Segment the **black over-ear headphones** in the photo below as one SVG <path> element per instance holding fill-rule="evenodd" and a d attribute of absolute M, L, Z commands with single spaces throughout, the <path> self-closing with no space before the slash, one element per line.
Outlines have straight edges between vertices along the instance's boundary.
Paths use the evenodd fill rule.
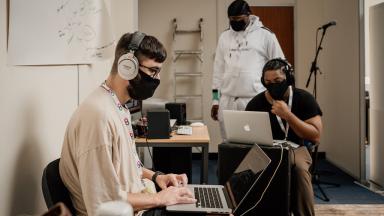
<path fill-rule="evenodd" d="M 120 56 L 119 60 L 118 61 L 118 68 L 117 66 L 118 74 L 125 80 L 131 80 L 135 78 L 137 76 L 139 67 L 139 62 L 137 58 L 136 58 L 134 54 L 136 50 L 138 50 L 139 47 L 141 43 L 145 36 L 145 34 L 141 32 L 137 31 L 132 34 L 130 42 L 128 46 L 128 52 Z"/>
<path fill-rule="evenodd" d="M 295 84 L 294 73 L 294 69 L 292 65 L 286 60 L 281 58 L 276 58 L 268 61 L 265 65 L 266 65 L 273 61 L 277 61 L 283 64 L 283 66 L 281 70 L 285 73 L 286 77 L 286 78 L 288 85 L 290 85 L 294 86 Z M 263 70 L 261 80 L 262 83 L 264 87 L 266 86 L 264 78 L 265 72 L 263 68 Z"/>

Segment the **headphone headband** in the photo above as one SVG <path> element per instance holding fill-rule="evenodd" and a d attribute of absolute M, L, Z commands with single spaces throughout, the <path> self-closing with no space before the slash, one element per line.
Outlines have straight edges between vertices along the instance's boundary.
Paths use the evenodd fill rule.
<path fill-rule="evenodd" d="M 277 61 L 283 64 L 283 68 L 280 69 L 284 72 L 285 76 L 286 74 L 286 79 L 288 83 L 288 84 L 293 86 L 295 85 L 294 72 L 293 66 L 286 60 L 281 58 L 270 59 L 266 64 L 267 64 L 272 61 Z M 265 86 L 264 77 L 264 75 L 266 71 L 263 71 L 262 74 L 261 81 L 264 86 Z"/>
<path fill-rule="evenodd" d="M 142 41 L 146 35 L 144 33 L 137 31 L 132 34 L 132 36 L 131 41 L 128 46 L 128 48 L 130 51 L 134 51 L 138 50 L 139 47 Z"/>

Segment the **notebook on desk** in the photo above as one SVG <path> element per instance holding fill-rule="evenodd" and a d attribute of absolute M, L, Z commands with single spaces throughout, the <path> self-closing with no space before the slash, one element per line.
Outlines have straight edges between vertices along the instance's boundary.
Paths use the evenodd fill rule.
<path fill-rule="evenodd" d="M 223 110 L 223 114 L 224 126 L 228 141 L 236 143 L 255 144 L 266 145 L 271 146 L 285 143 L 298 146 L 298 145 L 288 141 L 282 140 L 273 140 L 271 126 L 268 112 L 247 111 Z"/>
<path fill-rule="evenodd" d="M 244 158 L 240 164 L 225 185 L 188 185 L 194 196 L 198 201 L 194 204 L 179 204 L 166 207 L 166 210 L 172 212 L 197 212 L 204 213 L 225 214 L 234 213 L 238 208 L 247 198 L 249 193 L 253 188 L 264 170 L 267 168 L 271 161 L 270 159 L 258 145 L 254 145 Z"/>

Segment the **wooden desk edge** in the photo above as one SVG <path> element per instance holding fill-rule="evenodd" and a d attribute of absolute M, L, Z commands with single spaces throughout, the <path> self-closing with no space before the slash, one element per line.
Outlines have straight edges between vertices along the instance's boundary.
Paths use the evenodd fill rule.
<path fill-rule="evenodd" d="M 147 143 L 145 142 L 152 143 L 192 143 L 190 144 L 197 143 L 209 143 L 210 139 L 208 129 L 206 125 L 202 127 L 192 127 L 193 130 L 192 135 L 178 135 L 174 133 L 176 132 L 172 132 L 172 136 L 168 139 L 147 139 L 147 142 L 145 138 L 135 138 L 135 142 L 138 143 Z"/>

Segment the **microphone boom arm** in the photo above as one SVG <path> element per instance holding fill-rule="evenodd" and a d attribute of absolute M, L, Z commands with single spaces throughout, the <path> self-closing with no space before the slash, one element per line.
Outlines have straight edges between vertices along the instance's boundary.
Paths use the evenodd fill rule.
<path fill-rule="evenodd" d="M 316 52 L 314 60 L 312 62 L 310 70 L 310 73 L 306 84 L 306 88 L 308 88 L 312 75 L 313 73 L 314 75 L 314 89 L 313 91 L 315 99 L 316 97 L 317 92 L 316 89 L 317 85 L 316 81 L 317 71 L 319 71 L 319 67 L 317 65 L 317 61 L 320 50 L 324 49 L 321 47 L 324 37 L 325 33 L 327 29 L 328 28 L 323 28 L 322 34 L 319 45 L 318 46 L 316 50 Z"/>

